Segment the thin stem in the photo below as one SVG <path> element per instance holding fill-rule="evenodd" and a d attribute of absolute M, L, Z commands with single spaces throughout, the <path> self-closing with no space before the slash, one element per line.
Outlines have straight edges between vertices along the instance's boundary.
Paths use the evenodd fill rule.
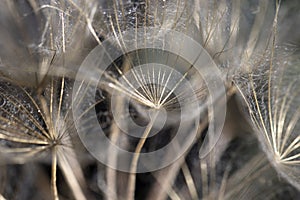
<path fill-rule="evenodd" d="M 55 145 L 52 150 L 52 172 L 51 185 L 52 189 L 53 197 L 54 200 L 59 200 L 58 194 L 56 181 L 57 179 L 57 150 Z"/>
<path fill-rule="evenodd" d="M 135 187 L 136 181 L 136 173 L 138 161 L 140 153 L 151 130 L 156 119 L 158 115 L 158 111 L 157 110 L 151 118 L 151 120 L 147 126 L 135 150 L 135 153 L 133 157 L 130 170 L 130 174 L 128 183 L 127 196 L 126 200 L 134 200 Z"/>
<path fill-rule="evenodd" d="M 81 174 L 80 166 L 76 159 L 72 159 L 73 162 L 69 162 L 71 161 L 71 156 L 75 155 L 75 153 L 69 148 L 68 150 L 67 148 L 61 149 L 64 147 L 60 147 L 60 148 L 57 153 L 58 153 L 58 161 L 60 168 L 62 171 L 66 180 L 74 195 L 74 198 L 77 200 L 86 200 L 86 198 L 79 183 L 78 178 L 81 178 L 77 176 L 76 176 L 75 172 L 77 169 L 77 173 L 79 170 Z"/>
<path fill-rule="evenodd" d="M 110 155 L 108 158 L 108 164 L 110 165 L 107 167 L 106 168 L 106 172 L 107 190 L 105 194 L 107 200 L 113 200 L 117 199 L 117 190 L 116 192 L 117 186 L 116 182 L 117 178 L 117 175 L 116 170 L 110 167 L 108 167 L 111 166 L 115 166 L 117 162 L 117 155 L 115 151 L 113 151 L 113 148 L 111 144 L 108 150 L 108 154 Z M 113 144 L 115 144 L 118 140 L 120 132 L 120 131 L 116 123 L 114 122 L 111 127 L 111 132 L 110 139 Z M 116 106 L 116 109 L 122 111 L 124 110 L 123 100 L 122 102 L 123 97 L 119 96 L 118 96 L 116 100 L 116 104 L 111 106 Z"/>
<path fill-rule="evenodd" d="M 184 177 L 185 179 L 191 196 L 193 200 L 198 200 L 199 198 L 197 192 L 197 188 L 196 190 L 195 184 L 190 171 L 186 162 L 184 162 L 181 168 L 182 168 L 182 173 L 183 171 Z"/>

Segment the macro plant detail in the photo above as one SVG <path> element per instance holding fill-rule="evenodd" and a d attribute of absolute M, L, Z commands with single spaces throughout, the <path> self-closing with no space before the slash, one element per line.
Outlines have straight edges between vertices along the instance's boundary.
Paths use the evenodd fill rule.
<path fill-rule="evenodd" d="M 95 104 L 95 97 L 88 93 L 79 102 L 73 101 L 73 111 L 79 135 L 90 152 L 103 163 L 109 162 L 106 157 L 116 154 L 122 158 L 118 164 L 109 166 L 124 171 L 130 172 L 130 163 L 138 154 L 140 161 L 136 172 L 146 172 L 156 170 L 166 166 L 178 159 L 193 142 L 196 137 L 201 114 L 209 107 L 212 117 L 215 121 L 205 139 L 206 143 L 199 153 L 203 157 L 208 153 L 217 141 L 220 135 L 225 117 L 225 89 L 218 69 L 205 50 L 193 40 L 178 32 L 160 29 L 143 29 L 127 32 L 117 38 L 107 39 L 100 47 L 96 47 L 82 64 L 77 74 L 77 80 L 84 79 L 75 85 L 72 94 L 84 94 L 86 90 L 94 94 L 98 86 L 110 88 L 112 113 L 117 124 L 123 132 L 131 136 L 145 139 L 149 137 L 154 128 L 156 134 L 166 126 L 178 124 L 177 132 L 169 144 L 160 150 L 155 151 L 148 154 L 144 153 L 140 155 L 140 150 L 133 155 L 116 149 L 109 154 L 104 149 L 110 149 L 110 145 L 103 131 L 93 126 L 84 131 L 82 127 L 88 127 L 84 124 L 97 124 L 97 117 L 95 111 L 91 110 L 83 116 L 80 114 L 89 109 L 84 105 Z M 149 124 L 143 127 L 131 119 L 130 107 L 135 110 L 136 120 L 148 114 Z M 125 54 L 125 68 L 118 66 L 115 61 Z M 113 48 L 110 44 L 119 43 L 123 43 L 122 49 Z M 215 100 L 223 107 L 210 106 Z M 77 120 L 76 116 L 80 116 L 88 120 Z M 122 107 L 118 106 L 120 99 L 122 99 Z M 218 116 L 216 113 L 213 109 L 218 109 Z M 195 53 L 191 52 L 189 48 L 193 49 Z"/>
<path fill-rule="evenodd" d="M 71 140 L 74 129 L 74 125 L 70 118 L 71 114 L 70 94 L 71 90 L 70 81 L 64 77 L 45 77 L 47 84 L 43 88 L 25 87 L 20 86 L 15 81 L 5 78 L 1 79 L 1 129 L 0 133 L 1 143 L 1 160 L 8 163 L 14 163 L 21 164 L 36 160 L 41 161 L 50 156 L 51 164 L 51 185 L 54 199 L 58 199 L 56 180 L 58 166 L 62 171 L 67 180 L 70 187 L 79 199 L 84 198 L 79 182 L 82 175 L 79 163 L 77 160 L 75 151 L 72 146 L 75 140 Z"/>
<path fill-rule="evenodd" d="M 298 58 L 294 57 L 293 53 L 287 54 L 288 55 L 274 56 L 279 53 L 279 49 L 273 49 L 273 52 L 266 56 L 270 59 L 264 59 L 267 61 L 261 64 L 260 62 L 261 68 L 254 70 L 244 77 L 248 82 L 247 86 L 241 85 L 240 89 L 245 88 L 244 92 L 242 92 L 242 97 L 246 100 L 253 125 L 257 132 L 258 137 L 262 143 L 264 149 L 268 156 L 270 161 L 282 176 L 286 177 L 294 186 L 299 187 L 299 175 L 300 171 L 299 160 L 299 144 L 300 136 L 298 132 L 299 120 L 299 72 L 298 74 L 299 63 Z"/>
<path fill-rule="evenodd" d="M 0 199 L 94 199 L 121 200 L 146 199 L 150 200 L 181 199 L 299 199 L 300 156 L 299 58 L 298 1 L 272 0 L 261 1 L 239 0 L 129 0 L 3 0 L 0 4 Z"/>

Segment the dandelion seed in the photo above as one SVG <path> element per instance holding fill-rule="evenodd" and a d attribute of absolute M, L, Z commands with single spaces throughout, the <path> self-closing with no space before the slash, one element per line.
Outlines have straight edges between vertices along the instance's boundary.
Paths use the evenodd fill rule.
<path fill-rule="evenodd" d="M 247 103 L 251 118 L 254 126 L 257 132 L 257 135 L 261 142 L 264 149 L 268 156 L 270 161 L 278 172 L 296 187 L 299 187 L 299 183 L 298 179 L 300 171 L 299 162 L 299 121 L 300 117 L 299 112 L 299 90 L 298 61 L 284 62 L 294 58 L 290 56 L 281 57 L 279 53 L 276 49 L 273 49 L 274 53 L 269 62 L 261 63 L 261 68 L 252 72 L 248 77 L 249 90 L 241 92 L 243 97 Z M 241 91 L 244 86 L 240 85 L 242 84 L 238 83 Z"/>
<path fill-rule="evenodd" d="M 41 93 L 32 92 L 31 88 L 25 88 L 8 79 L 2 79 L 1 84 L 1 97 L 5 99 L 6 103 L 1 109 L 1 116 L 0 137 L 2 142 L 1 149 L 1 155 L 9 162 L 24 163 L 39 158 L 40 160 L 45 157 L 50 152 L 52 156 L 52 180 L 53 198 L 58 200 L 58 195 L 56 183 L 56 176 L 57 170 L 56 166 L 59 165 L 63 172 L 76 198 L 85 198 L 79 185 L 77 180 L 80 175 L 80 168 L 78 161 L 75 159 L 76 155 L 72 148 L 71 133 L 69 132 L 72 128 L 73 124 L 68 118 L 70 117 L 70 106 L 65 102 L 70 101 L 70 96 L 66 95 L 68 92 L 67 80 L 62 77 L 60 81 L 54 80 L 52 77 L 49 85 L 43 90 L 38 89 Z M 26 106 L 28 103 L 33 110 L 31 112 L 27 110 Z M 79 171 L 77 174 L 71 169 L 71 165 Z M 17 107 L 19 109 L 12 113 L 11 109 Z"/>

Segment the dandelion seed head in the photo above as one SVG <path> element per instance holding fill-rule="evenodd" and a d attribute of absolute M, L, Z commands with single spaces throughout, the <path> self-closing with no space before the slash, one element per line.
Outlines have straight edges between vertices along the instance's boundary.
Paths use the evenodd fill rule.
<path fill-rule="evenodd" d="M 274 168 L 294 186 L 298 185 L 299 169 L 298 129 L 300 131 L 298 111 L 299 107 L 298 82 L 290 83 L 297 71 L 280 70 L 293 63 L 288 60 L 272 59 L 272 34 L 277 5 L 274 1 L 253 1 L 161 0 L 114 0 L 110 1 L 100 0 L 31 0 L 19 2 L 4 0 L 0 4 L 0 42 L 0 80 L 0 164 L 31 162 L 23 165 L 27 179 L 23 182 L 18 173 L 8 176 L 8 181 L 1 181 L 6 172 L 1 165 L 0 174 L 0 197 L 25 197 L 22 193 L 40 192 L 42 196 L 57 199 L 62 196 L 67 199 L 114 199 L 125 198 L 129 200 L 150 198 L 155 199 L 244 199 L 261 197 L 265 199 L 282 198 L 276 195 L 290 191 L 289 185 L 280 182 L 268 162 L 255 146 L 248 147 L 245 137 L 235 145 L 230 142 L 233 136 L 221 137 L 218 143 L 218 125 L 222 123 L 223 105 L 217 106 L 222 101 L 226 101 L 224 86 L 228 87 L 228 94 L 232 92 L 231 87 L 232 76 L 239 69 L 239 86 L 248 102 L 250 114 L 259 139 Z M 104 166 L 85 152 L 76 132 L 83 130 L 87 131 L 91 144 L 107 139 L 112 144 L 123 152 L 112 152 L 110 146 L 101 150 L 102 145 L 94 145 L 98 156 L 105 152 L 109 168 Z M 175 139 L 184 149 L 182 156 L 177 157 L 172 165 L 167 166 L 177 148 L 173 148 L 164 156 L 156 156 L 166 168 L 145 174 L 137 174 L 141 163 L 146 163 L 141 170 L 148 170 L 157 163 L 143 155 L 154 152 L 171 144 L 176 147 L 176 143 L 169 143 Z M 111 53 L 121 54 L 118 58 L 110 59 L 104 50 L 90 61 L 85 71 L 79 71 L 82 62 L 98 44 Z M 27 170 L 26 165 L 32 169 L 31 161 L 36 159 L 46 160 L 46 169 L 51 160 L 51 177 L 44 177 L 44 164 L 32 162 L 40 170 Z M 181 33 L 202 46 L 204 56 L 198 55 L 200 50 L 178 37 Z M 114 162 L 124 164 L 128 174 L 114 170 Z M 21 182 L 20 191 L 9 191 L 14 180 Z M 243 151 L 227 150 L 226 146 L 244 146 Z M 195 63 L 197 55 L 201 61 L 201 73 L 197 72 Z M 184 125 L 180 137 L 176 138 L 180 121 Z M 99 138 L 98 124 L 106 133 Z M 97 64 L 108 62 L 109 67 L 104 69 Z M 177 37 L 163 37 L 173 32 L 178 32 Z M 185 51 L 186 59 L 180 58 L 181 49 Z M 60 180 L 58 170 L 62 172 L 65 181 Z M 34 183 L 38 189 L 27 189 Z M 170 44 L 172 48 L 166 51 L 165 44 Z M 126 152 L 137 153 L 131 158 Z M 160 43 L 159 50 L 152 47 Z M 71 191 L 62 185 L 66 182 Z M 266 69 L 271 63 L 274 69 Z M 200 152 L 208 157 L 199 157 Z M 216 108 L 217 112 L 211 112 L 211 108 Z M 210 118 L 208 125 L 204 117 Z M 126 50 L 137 47 L 133 52 Z M 140 188 L 146 181 L 147 187 Z M 186 145 L 184 141 L 193 141 Z M 145 48 L 144 44 L 153 45 Z M 221 77 L 218 68 L 222 70 Z"/>

